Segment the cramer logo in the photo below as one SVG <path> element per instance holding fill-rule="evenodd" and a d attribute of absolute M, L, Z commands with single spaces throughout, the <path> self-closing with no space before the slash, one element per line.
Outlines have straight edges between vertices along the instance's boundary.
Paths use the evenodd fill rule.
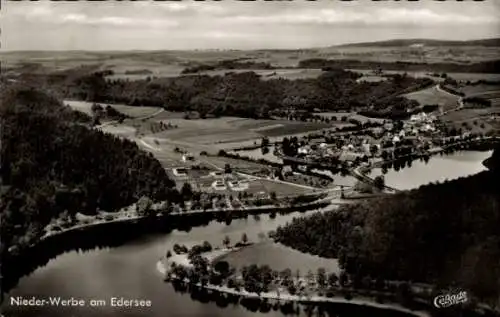
<path fill-rule="evenodd" d="M 462 303 L 466 303 L 468 300 L 467 294 L 465 291 L 461 291 L 461 292 L 453 294 L 446 294 L 440 295 L 434 298 L 434 303 L 435 307 L 440 308 L 444 308 L 448 307 Z"/>

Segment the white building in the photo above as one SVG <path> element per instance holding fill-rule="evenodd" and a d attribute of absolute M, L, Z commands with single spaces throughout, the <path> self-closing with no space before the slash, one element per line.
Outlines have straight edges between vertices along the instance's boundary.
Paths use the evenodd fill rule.
<path fill-rule="evenodd" d="M 182 161 L 185 162 L 190 161 L 194 161 L 194 156 L 191 154 L 184 154 L 182 157 Z"/>

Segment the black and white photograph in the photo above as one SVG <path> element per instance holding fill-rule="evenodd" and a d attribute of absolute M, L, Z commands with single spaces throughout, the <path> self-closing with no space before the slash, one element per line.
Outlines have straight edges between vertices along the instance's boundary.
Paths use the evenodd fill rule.
<path fill-rule="evenodd" d="M 2 1 L 0 8 L 0 317 L 500 317 L 500 1 L 436 1 L 306 0 L 284 1 Z"/>

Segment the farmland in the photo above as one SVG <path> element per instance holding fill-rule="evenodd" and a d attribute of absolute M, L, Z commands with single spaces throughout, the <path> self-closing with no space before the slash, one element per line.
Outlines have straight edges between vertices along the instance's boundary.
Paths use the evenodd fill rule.
<path fill-rule="evenodd" d="M 327 118 L 333 119 L 332 124 L 335 124 L 335 126 L 340 128 L 354 126 L 352 123 L 348 123 L 351 118 L 363 124 L 369 122 L 373 122 L 382 123 L 386 120 L 379 118 L 372 118 L 358 114 L 354 112 L 320 112 L 315 115 Z"/>
<path fill-rule="evenodd" d="M 332 124 L 282 120 L 249 119 L 233 117 L 210 118 L 204 119 L 185 119 L 184 114 L 164 111 L 160 108 L 152 107 L 137 107 L 111 104 L 116 110 L 133 118 L 125 121 L 125 125 L 120 125 L 126 133 L 133 133 L 138 129 L 138 134 L 147 135 L 154 138 L 153 142 L 161 142 L 165 140 L 175 141 L 179 144 L 186 143 L 205 145 L 245 141 L 260 142 L 262 137 L 275 137 L 305 133 L 332 127 Z M 92 102 L 66 101 L 64 103 L 77 110 L 91 115 Z M 161 122 L 177 127 L 156 133 L 151 128 L 151 124 Z M 120 130 L 117 124 L 114 128 L 109 126 L 105 129 Z M 150 120 L 143 119 L 151 116 Z"/>
<path fill-rule="evenodd" d="M 500 131 L 500 122 L 499 118 L 500 112 L 500 107 L 493 107 L 491 108 L 468 108 L 459 110 L 445 114 L 441 119 L 448 125 L 456 129 L 463 129 L 464 131 L 468 131 L 472 133 L 489 133 L 493 131 Z"/>
<path fill-rule="evenodd" d="M 271 137 L 302 133 L 315 131 L 331 127 L 331 125 L 323 123 L 300 122 L 283 120 L 245 119 L 233 117 L 223 117 L 219 118 L 199 119 L 187 119 L 175 118 L 167 121 L 179 128 L 154 134 L 154 137 L 192 143 L 207 145 L 211 144 L 237 142 L 244 141 L 255 141 L 259 143 L 261 138 L 267 136 Z"/>
<path fill-rule="evenodd" d="M 500 85 L 486 84 L 477 84 L 475 85 L 467 85 L 463 87 L 460 87 L 460 91 L 464 93 L 466 98 L 479 98 L 491 101 L 491 107 L 496 107 L 500 106 Z"/>

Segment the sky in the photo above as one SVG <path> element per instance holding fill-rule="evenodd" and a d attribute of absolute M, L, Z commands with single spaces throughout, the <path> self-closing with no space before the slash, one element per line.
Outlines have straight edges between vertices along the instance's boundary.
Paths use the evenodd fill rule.
<path fill-rule="evenodd" d="M 38 2 L 3 2 L 0 12 L 1 50 L 169 50 L 214 49 L 255 49 L 274 48 L 278 49 L 320 47 L 349 43 L 408 38 L 423 38 L 453 40 L 465 40 L 500 37 L 500 0 L 494 0 L 457 2 L 450 0 L 444 2 L 421 0 L 417 2 L 399 1 L 376 2 L 368 0 L 345 2 L 338 0 L 321 0 L 314 2 L 301 0 L 267 2 L 260 0 L 249 2 L 232 0 L 197 2 L 191 0 L 162 2 L 145 1 L 137 2 L 124 1 L 86 2 L 51 2 L 42 0 Z"/>

